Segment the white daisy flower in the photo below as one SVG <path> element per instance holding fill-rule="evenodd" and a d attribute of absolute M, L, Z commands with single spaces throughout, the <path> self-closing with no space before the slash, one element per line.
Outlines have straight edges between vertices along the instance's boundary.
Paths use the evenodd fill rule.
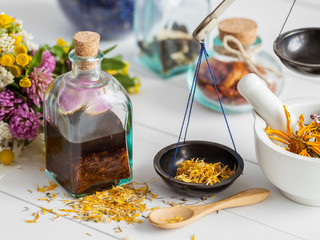
<path fill-rule="evenodd" d="M 2 33 L 0 36 L 0 47 L 1 53 L 5 53 L 5 54 L 9 53 L 13 53 L 15 45 L 14 47 L 14 45 L 15 39 L 10 36 L 6 33 Z"/>
<path fill-rule="evenodd" d="M 8 123 L 6 123 L 2 121 L 0 121 L 0 152 L 4 149 L 11 149 L 11 147 L 10 146 L 13 140 L 13 137 L 10 131 Z"/>
<path fill-rule="evenodd" d="M 22 39 L 26 44 L 26 45 L 28 49 L 28 51 L 32 51 L 40 49 L 39 48 L 38 44 L 35 43 L 31 41 L 33 39 L 33 35 L 23 30 L 23 31 L 20 32 Z"/>
<path fill-rule="evenodd" d="M 20 154 L 24 145 L 23 141 L 21 140 L 15 139 L 11 133 L 9 128 L 9 124 L 2 121 L 0 121 L 0 152 L 5 149 L 11 149 L 16 157 L 18 157 Z"/>
<path fill-rule="evenodd" d="M 23 26 L 23 21 L 19 19 L 15 19 L 15 22 L 14 23 L 20 27 L 22 30 Z"/>
<path fill-rule="evenodd" d="M 14 82 L 14 76 L 10 73 L 12 72 L 5 70 L 7 69 L 1 66 L 0 67 L 0 91 L 1 91 L 8 85 Z"/>

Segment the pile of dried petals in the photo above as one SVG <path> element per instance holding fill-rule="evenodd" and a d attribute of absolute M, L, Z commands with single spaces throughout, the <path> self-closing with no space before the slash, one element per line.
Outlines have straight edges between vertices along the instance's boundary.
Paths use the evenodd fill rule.
<path fill-rule="evenodd" d="M 165 218 L 159 220 L 169 223 L 174 223 L 183 221 L 184 218 L 181 216 L 175 216 L 177 217 L 168 218 L 170 219 L 166 218 Z"/>
<path fill-rule="evenodd" d="M 68 208 L 64 209 L 53 209 L 41 208 L 43 216 L 48 212 L 56 215 L 55 219 L 62 216 L 68 216 L 73 218 L 88 221 L 101 222 L 110 223 L 112 220 L 117 222 L 124 221 L 128 224 L 137 223 L 141 223 L 142 221 L 138 219 L 141 213 L 154 209 L 148 209 L 144 201 L 147 199 L 151 201 L 158 196 L 150 191 L 148 185 L 145 183 L 131 183 L 121 186 L 117 186 L 110 189 L 77 199 L 71 201 L 67 199 L 64 202 Z M 49 186 L 45 186 L 41 188 L 37 187 L 37 191 L 45 193 L 48 198 L 48 202 L 52 201 L 54 192 L 51 194 L 47 191 L 52 190 L 57 186 L 49 181 Z M 39 212 L 31 214 L 36 218 L 33 220 L 27 220 L 26 223 L 36 223 L 39 217 Z M 42 198 L 41 198 L 38 200 L 47 200 Z M 142 185 L 139 187 L 136 185 Z"/>
<path fill-rule="evenodd" d="M 151 200 L 157 196 L 150 191 L 147 184 L 139 188 L 135 188 L 133 184 L 128 184 L 123 187 L 119 186 L 115 187 L 109 190 L 106 190 L 102 192 L 96 192 L 95 194 L 84 197 L 69 203 L 72 207 L 76 214 L 75 218 L 87 221 L 102 222 L 100 221 L 107 222 L 111 220 L 119 222 L 120 221 L 125 221 L 129 224 L 138 222 L 139 223 L 143 222 L 137 218 L 142 213 L 149 210 L 144 202 L 147 196 Z"/>
<path fill-rule="evenodd" d="M 221 182 L 222 180 L 227 178 L 234 174 L 234 170 L 229 170 L 228 165 L 222 166 L 220 162 L 216 163 L 207 163 L 203 160 L 196 159 L 192 158 L 191 160 L 186 160 L 180 163 L 176 174 L 175 179 L 185 182 L 194 183 L 203 183 L 207 185 L 212 185 L 216 183 Z"/>
<path fill-rule="evenodd" d="M 320 115 L 312 114 L 310 117 L 312 121 L 310 124 L 304 124 L 304 118 L 303 114 L 300 115 L 298 121 L 299 129 L 295 134 L 290 127 L 291 121 L 290 115 L 285 106 L 283 105 L 287 120 L 287 128 L 286 126 L 287 133 L 280 130 L 272 129 L 268 126 L 265 128 L 266 134 L 267 132 L 268 137 L 280 143 L 284 144 L 284 149 L 291 152 L 304 156 L 313 157 L 320 157 Z"/>

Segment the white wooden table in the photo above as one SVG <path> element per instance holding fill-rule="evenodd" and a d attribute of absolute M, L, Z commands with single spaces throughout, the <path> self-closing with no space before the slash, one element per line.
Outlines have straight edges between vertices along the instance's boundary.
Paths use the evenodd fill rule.
<path fill-rule="evenodd" d="M 143 223 L 128 226 L 124 223 L 106 223 L 79 222 L 62 217 L 52 222 L 52 215 L 41 216 L 37 223 L 28 224 L 24 220 L 34 218 L 30 215 L 42 207 L 53 208 L 52 204 L 37 200 L 40 195 L 36 190 L 37 183 L 41 186 L 48 184 L 48 177 L 42 169 L 44 165 L 41 153 L 35 145 L 27 148 L 16 162 L 9 166 L 0 166 L 0 239 L 20 240 L 25 239 L 122 239 L 126 236 L 133 240 L 148 239 L 158 240 L 169 239 L 190 239 L 194 233 L 197 240 L 216 239 L 252 239 L 256 240 L 261 239 L 320 239 L 319 221 L 320 217 L 320 208 L 305 206 L 288 200 L 265 177 L 259 167 L 255 154 L 253 136 L 253 115 L 249 113 L 227 115 L 237 148 L 245 163 L 243 175 L 229 188 L 206 202 L 215 201 L 248 188 L 263 187 L 271 191 L 270 196 L 264 201 L 256 205 L 225 210 L 211 214 L 188 226 L 177 230 L 162 230 L 154 227 L 144 218 Z M 177 141 L 188 94 L 185 74 L 164 81 L 152 72 L 142 67 L 134 60 L 137 50 L 133 35 L 116 42 L 118 46 L 113 54 L 122 53 L 125 59 L 131 63 L 130 72 L 142 79 L 141 93 L 131 96 L 133 104 L 134 139 L 133 144 L 134 180 L 138 182 L 147 182 L 151 189 L 166 201 L 172 201 L 172 196 L 179 196 L 166 186 L 153 169 L 153 158 L 160 149 Z M 0 11 L 24 20 L 24 29 L 33 34 L 37 43 L 53 45 L 58 37 L 70 41 L 76 31 L 64 15 L 55 0 L 28 0 L 0 0 Z M 237 0 L 221 18 L 240 16 L 254 19 L 258 24 L 258 33 L 263 40 L 265 50 L 269 52 L 276 58 L 272 50 L 272 43 L 277 36 L 292 2 L 288 0 Z M 215 141 L 232 147 L 221 113 L 214 112 L 195 102 L 188 135 L 188 139 Z M 293 73 L 283 66 L 285 77 L 285 86 L 279 98 L 283 99 L 308 96 L 318 96 L 320 91 L 320 78 L 313 78 Z M 298 0 L 284 31 L 302 27 L 320 27 L 320 2 L 316 0 Z M 115 42 L 101 42 L 101 50 L 112 46 Z M 151 206 L 163 205 L 161 200 L 154 200 Z M 115 233 L 114 228 L 121 226 L 122 233 Z M 197 202 L 198 198 L 188 198 L 188 203 Z M 56 190 L 63 196 L 62 189 Z M 27 191 L 33 189 L 33 194 Z M 26 206 L 29 210 L 24 212 Z M 219 1 L 214 1 L 216 6 Z"/>

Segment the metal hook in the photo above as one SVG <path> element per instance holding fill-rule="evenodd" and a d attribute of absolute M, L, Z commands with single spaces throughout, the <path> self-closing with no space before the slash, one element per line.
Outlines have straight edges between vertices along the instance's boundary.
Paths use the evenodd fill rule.
<path fill-rule="evenodd" d="M 207 16 L 199 25 L 194 31 L 193 34 L 193 38 L 197 41 L 201 43 L 202 42 L 204 42 L 205 37 L 208 35 L 217 24 L 217 20 L 220 15 L 236 0 L 225 0 L 219 4 L 214 11 Z"/>

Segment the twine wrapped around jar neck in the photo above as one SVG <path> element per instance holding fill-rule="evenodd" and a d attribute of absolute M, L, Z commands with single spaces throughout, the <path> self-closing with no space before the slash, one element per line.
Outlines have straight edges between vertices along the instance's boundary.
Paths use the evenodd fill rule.
<path fill-rule="evenodd" d="M 250 71 L 258 75 L 261 79 L 265 81 L 269 87 L 274 83 L 270 80 L 265 77 L 258 69 L 258 67 L 261 67 L 266 69 L 274 73 L 279 77 L 282 77 L 281 73 L 280 73 L 275 70 L 265 66 L 260 65 L 254 62 L 252 59 L 254 55 L 262 50 L 262 46 L 260 45 L 246 49 L 239 40 L 235 37 L 231 35 L 225 35 L 223 38 L 222 43 L 222 47 L 220 47 L 214 46 L 214 50 L 218 53 L 222 55 L 233 57 L 237 58 L 240 61 L 244 62 L 248 67 Z"/>

